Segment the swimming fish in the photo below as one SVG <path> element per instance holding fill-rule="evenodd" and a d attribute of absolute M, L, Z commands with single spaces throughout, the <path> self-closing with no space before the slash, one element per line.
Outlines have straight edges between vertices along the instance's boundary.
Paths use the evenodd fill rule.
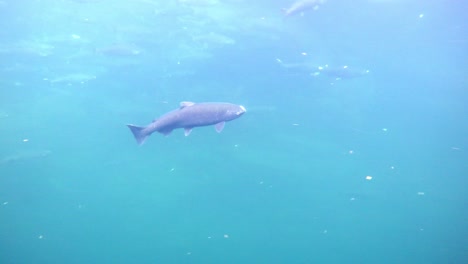
<path fill-rule="evenodd" d="M 149 136 L 156 131 L 165 135 L 169 135 L 174 129 L 183 128 L 185 132 L 185 136 L 189 135 L 194 127 L 199 127 L 204 126 L 215 125 L 215 128 L 218 133 L 222 131 L 226 122 L 236 119 L 245 113 L 246 109 L 241 105 L 229 103 L 208 102 L 204 103 L 182 102 L 180 104 L 180 108 L 167 113 L 163 115 L 145 127 L 141 127 L 129 124 L 128 126 L 133 134 L 138 144 L 142 145 Z"/>
<path fill-rule="evenodd" d="M 286 17 L 295 15 L 311 9 L 316 10 L 320 4 L 324 4 L 326 0 L 300 0 L 295 2 L 288 8 L 283 8 L 283 12 Z"/>

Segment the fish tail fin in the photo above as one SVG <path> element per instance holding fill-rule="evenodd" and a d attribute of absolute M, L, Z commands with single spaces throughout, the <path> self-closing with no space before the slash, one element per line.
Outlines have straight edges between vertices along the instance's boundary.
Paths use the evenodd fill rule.
<path fill-rule="evenodd" d="M 144 143 L 148 136 L 143 130 L 146 128 L 144 127 L 140 127 L 132 125 L 127 125 L 133 134 L 138 144 L 141 145 Z"/>

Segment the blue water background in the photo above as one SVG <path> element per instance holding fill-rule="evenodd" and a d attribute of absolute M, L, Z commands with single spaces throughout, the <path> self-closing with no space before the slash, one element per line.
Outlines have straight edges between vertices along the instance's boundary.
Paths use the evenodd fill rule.
<path fill-rule="evenodd" d="M 468 263 L 468 41 L 466 1 L 334 0 L 285 18 L 280 11 L 295 1 L 195 0 L 164 1 L 146 0 L 125 1 L 97 0 L 1 0 L 0 5 L 0 235 L 0 263 Z M 195 128 L 187 138 L 180 129 L 165 137 L 155 132 L 143 146 L 138 146 L 125 124 L 145 125 L 159 116 L 178 107 L 180 101 L 207 102 L 230 102 L 246 106 L 247 114 L 227 124 L 221 134 L 212 127 Z"/>

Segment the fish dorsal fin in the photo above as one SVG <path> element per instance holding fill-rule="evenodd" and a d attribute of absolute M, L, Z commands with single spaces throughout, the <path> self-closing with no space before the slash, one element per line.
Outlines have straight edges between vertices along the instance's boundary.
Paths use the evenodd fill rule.
<path fill-rule="evenodd" d="M 180 109 L 184 108 L 185 107 L 191 106 L 195 104 L 194 102 L 184 101 L 182 102 L 180 102 Z"/>

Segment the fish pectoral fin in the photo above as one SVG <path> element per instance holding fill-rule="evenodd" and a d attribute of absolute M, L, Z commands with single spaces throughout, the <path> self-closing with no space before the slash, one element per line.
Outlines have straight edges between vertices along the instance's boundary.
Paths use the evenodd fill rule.
<path fill-rule="evenodd" d="M 184 128 L 184 134 L 185 136 L 189 136 L 190 132 L 191 134 L 192 128 Z"/>
<path fill-rule="evenodd" d="M 215 124 L 215 130 L 219 133 L 222 131 L 225 125 L 225 123 L 223 120 L 222 122 L 218 122 L 220 123 Z"/>

